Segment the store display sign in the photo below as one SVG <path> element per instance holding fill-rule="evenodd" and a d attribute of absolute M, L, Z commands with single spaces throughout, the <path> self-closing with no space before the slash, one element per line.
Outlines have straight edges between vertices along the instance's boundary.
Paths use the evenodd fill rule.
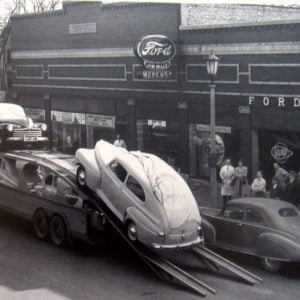
<path fill-rule="evenodd" d="M 172 60 L 176 54 L 176 48 L 174 43 L 167 36 L 161 35 L 146 35 L 138 42 L 135 50 L 138 57 L 142 59 L 144 66 L 148 71 L 152 71 L 151 73 L 146 71 L 142 73 L 144 77 L 145 75 L 145 79 L 156 79 L 171 78 L 173 74 L 173 70 L 165 71 L 170 69 Z"/>
<path fill-rule="evenodd" d="M 148 120 L 148 126 L 151 126 L 153 128 L 166 128 L 166 121 L 160 120 Z"/>
<path fill-rule="evenodd" d="M 283 163 L 287 162 L 287 161 L 293 154 L 293 152 L 283 143 L 278 143 L 274 145 L 271 150 L 271 156 L 279 163 Z"/>
<path fill-rule="evenodd" d="M 51 119 L 54 121 L 62 122 L 62 116 L 63 112 L 59 111 L 51 111 Z"/>
<path fill-rule="evenodd" d="M 85 114 L 81 113 L 74 113 L 74 122 L 77 124 L 85 125 L 86 123 L 86 121 Z"/>
<path fill-rule="evenodd" d="M 26 114 L 26 116 L 30 118 L 35 121 L 44 121 L 45 119 L 45 110 L 43 109 L 24 108 L 24 110 Z"/>
<path fill-rule="evenodd" d="M 215 129 L 216 132 L 221 133 L 231 133 L 231 127 L 221 126 L 216 126 Z M 199 131 L 204 131 L 209 132 L 210 130 L 210 125 L 200 124 L 196 124 L 196 130 Z"/>
<path fill-rule="evenodd" d="M 95 126 L 109 128 L 115 128 L 115 117 L 113 116 L 96 115 L 92 114 L 88 114 L 87 113 L 86 118 L 87 125 L 91 126 Z"/>
<path fill-rule="evenodd" d="M 66 124 L 73 124 L 74 122 L 74 114 L 69 112 L 63 112 L 62 115 L 62 122 Z"/>

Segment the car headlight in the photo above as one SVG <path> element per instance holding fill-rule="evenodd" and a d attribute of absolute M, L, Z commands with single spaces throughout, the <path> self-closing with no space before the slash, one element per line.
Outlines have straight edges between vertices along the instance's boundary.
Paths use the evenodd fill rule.
<path fill-rule="evenodd" d="M 47 126 L 44 122 L 42 125 L 41 123 L 41 129 L 42 131 L 46 131 L 47 130 Z"/>
<path fill-rule="evenodd" d="M 14 126 L 12 124 L 8 124 L 7 127 L 7 131 L 12 132 L 14 128 Z"/>

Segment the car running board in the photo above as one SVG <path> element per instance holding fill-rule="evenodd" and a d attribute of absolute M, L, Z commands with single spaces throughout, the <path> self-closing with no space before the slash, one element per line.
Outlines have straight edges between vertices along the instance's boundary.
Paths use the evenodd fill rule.
<path fill-rule="evenodd" d="M 237 265 L 221 256 L 201 245 L 198 245 L 193 247 L 193 253 L 195 257 L 200 258 L 205 261 L 206 259 L 208 264 L 213 265 L 213 267 L 217 267 L 216 269 L 220 267 L 232 273 L 238 277 L 249 283 L 253 285 L 257 283 L 261 283 L 263 280 L 259 277 L 252 273 Z"/>

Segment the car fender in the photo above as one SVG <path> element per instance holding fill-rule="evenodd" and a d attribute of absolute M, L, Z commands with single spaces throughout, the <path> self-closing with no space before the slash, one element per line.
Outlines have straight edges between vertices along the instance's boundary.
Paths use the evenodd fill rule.
<path fill-rule="evenodd" d="M 292 238 L 275 233 L 269 232 L 264 233 L 260 234 L 256 242 L 256 251 L 258 256 L 261 256 L 286 260 L 300 260 L 300 245 L 295 242 Z"/>
<path fill-rule="evenodd" d="M 164 233 L 162 226 L 160 227 L 149 219 L 140 211 L 137 208 L 133 207 L 129 207 L 126 212 L 126 214 L 124 217 L 124 225 L 130 220 L 134 222 L 135 223 L 137 228 L 138 238 L 142 243 L 148 244 L 152 242 L 158 238 L 158 233 Z"/>
<path fill-rule="evenodd" d="M 98 164 L 96 160 L 95 153 L 94 149 L 78 149 L 76 152 L 75 156 L 78 162 L 77 163 L 78 165 L 82 165 L 84 168 L 86 172 L 86 182 L 87 186 L 93 190 L 94 190 L 99 187 L 100 182 L 101 178 L 101 172 L 98 166 Z"/>
<path fill-rule="evenodd" d="M 201 222 L 201 228 L 203 232 L 204 238 L 205 243 L 213 245 L 216 244 L 216 231 L 214 227 L 211 222 L 210 222 L 206 219 L 202 217 Z"/>

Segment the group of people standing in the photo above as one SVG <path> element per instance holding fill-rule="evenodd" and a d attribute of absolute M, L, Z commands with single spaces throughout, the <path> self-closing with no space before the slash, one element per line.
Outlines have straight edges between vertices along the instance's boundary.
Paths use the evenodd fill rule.
<path fill-rule="evenodd" d="M 248 183 L 248 168 L 243 165 L 243 161 L 240 159 L 236 168 L 231 165 L 231 160 L 227 159 L 221 168 L 219 173 L 222 183 L 221 194 L 223 198 L 223 207 L 225 207 L 227 201 L 231 200 L 233 195 L 240 197 L 248 194 L 255 197 L 266 197 L 266 181 L 263 177 L 262 171 L 257 171 L 256 177 L 250 186 Z M 270 198 L 287 201 L 297 206 L 300 204 L 300 177 L 298 177 L 295 171 L 290 171 L 288 172 L 281 167 L 276 163 L 274 163 L 274 173 L 270 190 Z"/>

